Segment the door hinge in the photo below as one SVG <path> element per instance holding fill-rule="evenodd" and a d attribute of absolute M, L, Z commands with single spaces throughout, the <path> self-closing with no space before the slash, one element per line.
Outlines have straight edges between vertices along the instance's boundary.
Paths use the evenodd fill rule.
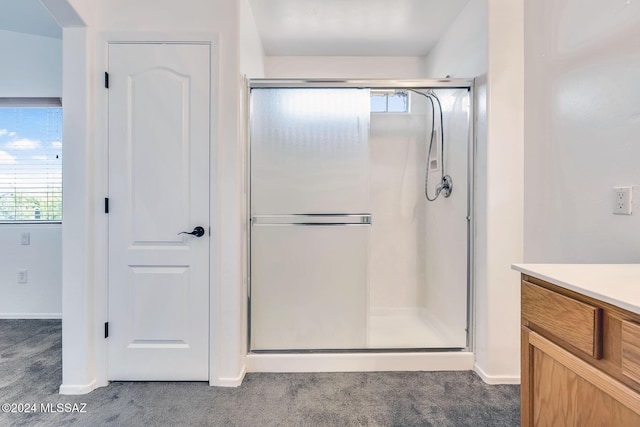
<path fill-rule="evenodd" d="M 109 334 L 109 322 L 105 322 L 104 327 L 104 337 L 105 339 L 108 338 Z"/>
<path fill-rule="evenodd" d="M 105 213 L 109 213 L 109 198 L 105 198 L 104 201 L 104 211 Z"/>
<path fill-rule="evenodd" d="M 109 88 L 109 74 L 110 73 L 106 72 L 104 74 L 104 82 L 105 88 Z"/>

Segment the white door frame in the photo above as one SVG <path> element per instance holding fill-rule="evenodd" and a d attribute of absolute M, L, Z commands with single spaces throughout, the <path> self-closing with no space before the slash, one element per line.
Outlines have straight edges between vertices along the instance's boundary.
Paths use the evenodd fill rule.
<path fill-rule="evenodd" d="M 220 79 L 218 34 L 212 33 L 137 32 L 136 32 L 104 32 L 96 35 L 96 67 L 93 74 L 95 78 L 95 119 L 94 174 L 93 193 L 95 201 L 94 206 L 95 271 L 94 281 L 95 285 L 93 318 L 94 322 L 93 329 L 100 332 L 108 318 L 108 218 L 104 211 L 104 198 L 108 196 L 108 90 L 104 86 L 104 74 L 108 69 L 108 48 L 110 43 L 161 43 L 205 44 L 210 46 L 210 166 L 210 192 L 209 221 L 212 231 L 209 241 L 210 246 L 209 281 L 210 306 L 209 325 L 209 381 L 211 385 L 219 385 L 216 377 L 220 347 L 217 343 L 219 335 L 219 316 L 222 306 L 220 298 L 219 257 L 218 231 L 220 223 L 220 194 L 218 178 L 219 163 L 218 158 L 219 141 L 218 124 L 219 108 L 218 104 Z M 101 333 L 95 333 L 95 386 L 104 386 L 108 385 L 108 342 Z"/>

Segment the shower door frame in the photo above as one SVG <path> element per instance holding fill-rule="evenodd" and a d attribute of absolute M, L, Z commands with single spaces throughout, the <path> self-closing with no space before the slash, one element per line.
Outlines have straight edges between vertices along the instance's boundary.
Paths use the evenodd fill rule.
<path fill-rule="evenodd" d="M 246 309 L 247 317 L 246 338 L 247 354 L 266 354 L 345 353 L 423 353 L 446 352 L 474 352 L 475 322 L 475 290 L 475 186 L 476 154 L 475 79 L 459 78 L 405 79 L 398 80 L 392 79 L 277 79 L 246 79 L 245 119 L 246 151 L 246 231 L 247 235 L 246 250 L 246 262 L 247 292 Z M 252 229 L 251 204 L 251 91 L 255 88 L 308 88 L 401 89 L 467 89 L 469 93 L 468 138 L 467 149 L 467 291 L 466 347 L 461 349 L 453 348 L 377 348 L 334 350 L 252 350 L 251 345 L 251 233 Z"/>

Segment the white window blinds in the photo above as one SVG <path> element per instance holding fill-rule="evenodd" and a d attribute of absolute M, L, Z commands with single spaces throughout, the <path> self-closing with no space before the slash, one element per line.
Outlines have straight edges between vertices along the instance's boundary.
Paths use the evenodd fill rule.
<path fill-rule="evenodd" d="M 8 99 L 0 99 L 0 222 L 58 222 L 62 220 L 62 109 L 59 99 Z"/>

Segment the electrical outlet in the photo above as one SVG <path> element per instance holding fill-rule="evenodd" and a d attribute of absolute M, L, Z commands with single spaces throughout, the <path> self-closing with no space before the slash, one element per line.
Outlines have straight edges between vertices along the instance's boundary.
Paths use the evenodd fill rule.
<path fill-rule="evenodd" d="M 19 269 L 18 272 L 18 283 L 22 284 L 26 284 L 28 281 L 28 277 L 27 270 L 25 269 Z"/>
<path fill-rule="evenodd" d="M 614 200 L 613 213 L 620 215 L 632 215 L 632 187 L 614 187 Z"/>
<path fill-rule="evenodd" d="M 21 235 L 21 244 L 24 245 L 30 245 L 30 232 L 22 232 Z"/>

